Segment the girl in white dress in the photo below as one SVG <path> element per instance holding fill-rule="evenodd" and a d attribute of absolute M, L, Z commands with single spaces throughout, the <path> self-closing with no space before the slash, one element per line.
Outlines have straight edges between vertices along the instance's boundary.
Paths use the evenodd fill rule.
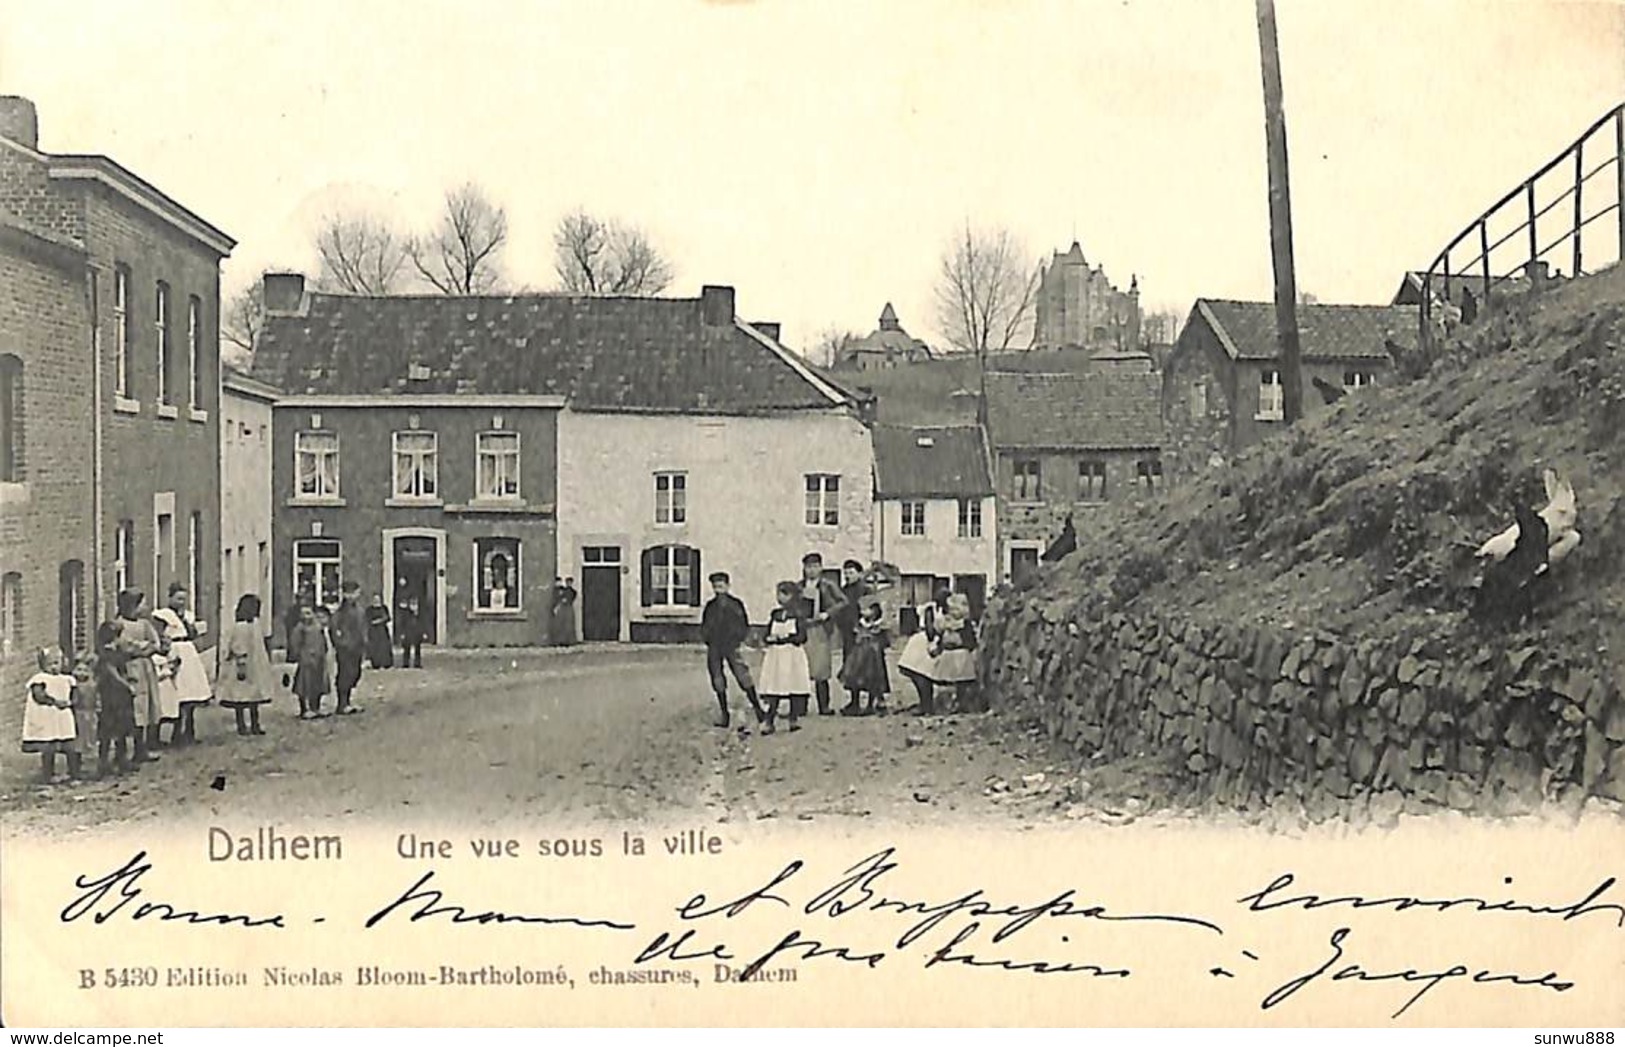
<path fill-rule="evenodd" d="M 919 698 L 918 713 L 926 716 L 934 711 L 934 691 L 933 687 L 934 663 L 931 647 L 937 636 L 938 619 L 945 612 L 949 594 L 947 588 L 937 590 L 935 601 L 922 604 L 917 608 L 918 624 L 915 632 L 909 637 L 899 658 L 898 669 L 913 685 Z"/>
<path fill-rule="evenodd" d="M 59 752 L 71 755 L 74 751 L 76 728 L 72 706 L 74 677 L 67 673 L 66 661 L 61 650 L 55 647 L 46 647 L 37 652 L 38 672 L 28 679 L 23 722 L 22 751 L 41 754 L 41 782 L 48 783 L 55 781 L 55 757 Z"/>
<path fill-rule="evenodd" d="M 178 707 L 171 737 L 171 745 L 183 745 L 195 742 L 195 709 L 212 701 L 213 691 L 205 665 L 196 645 L 196 639 L 206 631 L 206 625 L 195 620 L 187 609 L 188 593 L 184 585 L 177 582 L 169 585 L 167 606 L 156 610 L 153 615 L 170 644 L 170 663 L 175 667 L 171 679 L 174 700 Z"/>
<path fill-rule="evenodd" d="M 778 605 L 770 614 L 765 642 L 766 650 L 758 683 L 758 692 L 765 709 L 763 734 L 775 733 L 775 719 L 781 699 L 788 700 L 790 732 L 799 730 L 797 704 L 804 705 L 813 689 L 806 658 L 802 649 L 807 637 L 806 622 L 800 610 L 800 588 L 795 582 L 783 581 L 777 585 Z"/>

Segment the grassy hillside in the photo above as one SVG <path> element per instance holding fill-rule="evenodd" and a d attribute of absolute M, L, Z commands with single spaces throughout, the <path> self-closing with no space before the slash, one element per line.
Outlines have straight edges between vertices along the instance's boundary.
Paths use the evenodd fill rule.
<path fill-rule="evenodd" d="M 1412 635 L 1469 642 L 1493 639 L 1467 617 L 1477 545 L 1512 522 L 1507 499 L 1518 492 L 1537 508 L 1545 504 L 1540 472 L 1550 465 L 1576 488 L 1582 544 L 1555 572 L 1534 619 L 1520 630 L 1528 643 L 1591 645 L 1603 662 L 1625 665 L 1625 359 L 1618 350 L 1625 331 L 1625 271 L 1616 270 L 1508 302 L 1450 343 L 1421 379 L 1362 392 L 1247 454 L 1237 465 L 1174 491 L 1163 501 L 1117 508 L 1082 538 L 1078 551 L 1013 600 L 1063 603 L 1092 618 L 1145 601 L 1174 614 L 1183 609 L 1230 621 L 1286 624 L 1344 635 Z"/>

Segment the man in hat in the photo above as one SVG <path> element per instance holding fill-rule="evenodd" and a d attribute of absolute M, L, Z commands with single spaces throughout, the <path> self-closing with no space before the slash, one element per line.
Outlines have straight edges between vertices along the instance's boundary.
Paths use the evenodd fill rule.
<path fill-rule="evenodd" d="M 812 552 L 803 557 L 802 603 L 807 627 L 807 639 L 803 649 L 807 660 L 809 676 L 813 684 L 820 716 L 831 714 L 831 681 L 833 674 L 832 654 L 836 635 L 836 621 L 844 615 L 848 601 L 840 585 L 823 577 L 823 562 L 820 553 Z M 804 715 L 806 711 L 804 697 L 799 708 L 794 715 Z"/>
<path fill-rule="evenodd" d="M 367 619 L 359 599 L 360 585 L 352 580 L 343 583 L 341 600 L 332 613 L 330 630 L 337 664 L 335 684 L 338 699 L 337 714 L 349 715 L 361 712 L 361 708 L 351 705 L 351 696 L 361 677 L 367 638 Z"/>
<path fill-rule="evenodd" d="M 702 639 L 707 649 L 707 668 L 709 679 L 719 707 L 716 726 L 726 728 L 731 724 L 724 669 L 730 670 L 754 711 L 759 723 L 766 719 L 750 671 L 740 652 L 740 647 L 748 637 L 749 623 L 746 607 L 739 598 L 730 592 L 730 575 L 719 570 L 708 577 L 715 593 L 703 610 L 701 628 Z"/>

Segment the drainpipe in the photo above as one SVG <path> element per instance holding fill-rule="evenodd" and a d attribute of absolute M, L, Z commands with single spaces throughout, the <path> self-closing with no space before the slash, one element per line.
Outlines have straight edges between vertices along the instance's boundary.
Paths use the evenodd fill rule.
<path fill-rule="evenodd" d="M 103 520 L 103 379 L 100 346 L 99 285 L 96 268 L 91 264 L 87 270 L 87 296 L 89 300 L 91 366 L 93 397 L 93 467 L 92 486 L 94 535 L 91 545 L 91 600 L 97 616 L 95 621 L 87 622 L 87 630 L 93 634 L 104 614 L 102 558 Z"/>

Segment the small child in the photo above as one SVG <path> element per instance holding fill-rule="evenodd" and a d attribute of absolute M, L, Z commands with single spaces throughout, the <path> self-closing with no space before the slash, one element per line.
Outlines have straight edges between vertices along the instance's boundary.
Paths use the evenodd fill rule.
<path fill-rule="evenodd" d="M 307 606 L 301 608 L 299 621 L 290 644 L 297 657 L 293 688 L 300 705 L 299 718 L 307 720 L 321 716 L 320 706 L 323 697 L 327 692 L 327 667 L 329 656 L 325 630 L 318 618 L 318 612 Z"/>
<path fill-rule="evenodd" d="M 76 727 L 72 710 L 73 677 L 66 672 L 65 658 L 60 648 L 53 646 L 40 649 L 37 653 L 38 672 L 28 679 L 23 725 L 22 751 L 41 754 L 41 782 L 49 784 L 55 781 L 55 763 L 57 753 L 71 753 L 76 736 Z"/>
<path fill-rule="evenodd" d="M 885 697 L 889 692 L 889 679 L 885 659 L 890 639 L 882 621 L 882 608 L 877 600 L 863 602 L 855 631 L 851 657 L 843 662 L 840 679 L 851 694 L 851 700 L 840 712 L 845 716 L 884 714 Z M 860 705 L 860 698 L 867 696 L 866 708 Z"/>
<path fill-rule="evenodd" d="M 955 711 L 968 712 L 978 703 L 975 652 L 977 641 L 975 626 L 971 620 L 968 597 L 956 592 L 948 601 L 948 609 L 940 624 L 939 634 L 931 652 L 934 658 L 932 680 L 935 686 L 952 688 Z"/>
<path fill-rule="evenodd" d="M 75 724 L 75 741 L 67 759 L 69 779 L 81 778 L 84 756 L 96 749 L 98 693 L 97 682 L 97 661 L 93 652 L 83 651 L 76 659 L 73 672 L 74 684 L 71 697 L 71 703 Z"/>
<path fill-rule="evenodd" d="M 131 657 L 122 651 L 119 644 L 122 629 L 116 621 L 106 621 L 98 628 L 97 641 L 96 673 L 99 708 L 97 727 L 98 777 L 106 778 L 111 772 L 122 775 L 132 768 L 128 755 L 129 746 L 138 736 L 134 710 L 135 690 L 125 670 Z"/>
<path fill-rule="evenodd" d="M 799 731 L 798 708 L 805 706 L 812 689 L 806 658 L 802 649 L 807 640 L 806 620 L 801 611 L 801 587 L 796 582 L 782 581 L 776 587 L 778 606 L 771 612 L 765 639 L 766 651 L 762 666 L 759 693 L 764 702 L 763 734 L 773 734 L 780 699 L 789 699 L 789 731 Z"/>

